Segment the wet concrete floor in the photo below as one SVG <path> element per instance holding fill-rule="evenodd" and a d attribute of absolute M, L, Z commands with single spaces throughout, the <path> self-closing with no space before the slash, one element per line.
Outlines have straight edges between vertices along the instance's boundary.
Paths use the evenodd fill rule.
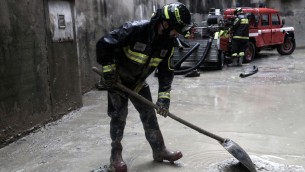
<path fill-rule="evenodd" d="M 221 71 L 202 71 L 200 77 L 192 78 L 186 78 L 182 76 L 176 76 L 173 85 L 171 96 L 172 101 L 170 110 L 174 114 L 202 128 L 225 138 L 230 138 L 240 145 L 250 156 L 255 164 L 257 171 L 280 171 L 305 172 L 305 112 L 305 61 L 304 50 L 297 49 L 291 56 L 279 56 L 276 51 L 267 52 L 263 51 L 255 61 L 242 67 L 226 67 Z M 67 115 L 58 121 L 51 123 L 31 134 L 5 147 L 0 150 L 0 172 L 41 172 L 68 171 L 86 172 L 108 164 L 110 155 L 109 118 L 106 113 L 106 92 L 94 90 L 83 95 L 84 107 Z M 227 172 L 244 171 L 237 162 L 217 141 L 195 131 L 169 118 L 158 117 L 159 123 L 164 136 L 167 147 L 173 150 L 181 150 L 184 156 L 174 164 L 168 163 L 157 163 L 152 161 L 152 153 L 148 143 L 145 139 L 142 124 L 136 111 L 130 102 L 128 117 L 123 142 L 123 157 L 127 164 L 129 171 L 141 172 L 180 171 Z M 240 78 L 239 74 L 251 69 L 253 65 L 258 65 L 259 73 L 246 78 Z M 156 100 L 157 85 L 156 78 L 150 76 L 149 81 L 154 98 Z"/>

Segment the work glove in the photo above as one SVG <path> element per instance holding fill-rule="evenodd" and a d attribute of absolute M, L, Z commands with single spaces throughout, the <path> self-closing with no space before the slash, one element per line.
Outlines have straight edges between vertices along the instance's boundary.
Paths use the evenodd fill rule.
<path fill-rule="evenodd" d="M 158 98 L 158 99 L 156 103 L 157 107 L 158 107 L 157 109 L 157 113 L 164 117 L 167 117 L 169 113 L 170 99 L 164 98 Z"/>
<path fill-rule="evenodd" d="M 109 89 L 113 88 L 114 85 L 117 81 L 117 77 L 118 79 L 116 69 L 114 64 L 110 64 L 112 65 L 107 65 L 103 66 L 103 75 L 102 82 L 105 89 Z"/>

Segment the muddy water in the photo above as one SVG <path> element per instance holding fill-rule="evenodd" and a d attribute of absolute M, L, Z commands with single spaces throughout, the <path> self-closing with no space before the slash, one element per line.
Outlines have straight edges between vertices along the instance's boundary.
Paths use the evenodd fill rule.
<path fill-rule="evenodd" d="M 253 62 L 240 68 L 236 67 L 225 68 L 221 71 L 204 71 L 199 78 L 186 78 L 182 76 L 176 76 L 173 86 L 172 95 L 171 112 L 176 115 L 202 128 L 225 138 L 230 138 L 240 145 L 250 156 L 255 164 L 257 171 L 287 172 L 304 172 L 305 162 L 305 120 L 304 116 L 305 108 L 305 63 L 304 50 L 297 50 L 292 56 L 278 56 L 276 52 L 262 52 L 262 55 Z M 84 108 L 67 115 L 59 121 L 52 123 L 41 129 L 0 150 L 0 172 L 15 171 L 89 171 L 108 164 L 110 154 L 109 119 L 106 113 L 106 92 L 92 91 L 83 96 L 84 102 Z M 127 164 L 129 171 L 144 172 L 176 171 L 231 172 L 245 171 L 231 155 L 216 141 L 185 126 L 169 118 L 158 117 L 167 147 L 172 150 L 181 150 L 184 157 L 174 164 L 168 163 L 156 163 L 152 161 L 152 154 L 149 146 L 145 139 L 143 128 L 137 113 L 130 103 L 128 117 L 123 142 L 123 157 Z M 245 78 L 239 78 L 239 74 L 252 68 L 252 65 L 256 65 L 260 68 L 258 74 Z M 153 94 L 157 91 L 156 78 L 150 77 L 149 81 Z"/>

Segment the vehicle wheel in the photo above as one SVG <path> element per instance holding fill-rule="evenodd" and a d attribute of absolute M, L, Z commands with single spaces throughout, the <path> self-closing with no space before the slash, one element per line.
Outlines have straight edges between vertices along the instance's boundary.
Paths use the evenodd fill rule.
<path fill-rule="evenodd" d="M 222 70 L 224 66 L 225 58 L 223 51 L 219 50 L 218 51 L 217 55 L 218 59 L 217 66 L 217 70 Z"/>
<path fill-rule="evenodd" d="M 292 53 L 293 53 L 293 52 L 295 49 L 296 45 L 295 41 L 292 37 L 289 37 L 285 38 L 285 40 L 283 44 L 277 46 L 277 50 L 279 54 L 284 55 L 288 55 Z"/>
<path fill-rule="evenodd" d="M 247 48 L 245 53 L 244 62 L 246 63 L 250 62 L 254 59 L 256 50 L 254 49 L 256 49 L 254 44 L 251 42 L 248 43 L 248 48 Z"/>

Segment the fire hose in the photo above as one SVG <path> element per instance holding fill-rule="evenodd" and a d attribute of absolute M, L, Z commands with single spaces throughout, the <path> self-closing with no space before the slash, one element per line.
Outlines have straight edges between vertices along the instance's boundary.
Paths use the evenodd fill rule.
<path fill-rule="evenodd" d="M 213 40 L 213 39 L 214 38 L 210 37 L 207 43 L 207 45 L 202 56 L 197 64 L 192 67 L 180 70 L 181 65 L 194 51 L 198 48 L 200 44 L 198 42 L 181 60 L 180 60 L 175 64 L 174 73 L 176 75 L 182 75 L 187 73 L 196 69 L 200 66 L 201 66 L 204 61 L 206 58 L 210 50 Z"/>

